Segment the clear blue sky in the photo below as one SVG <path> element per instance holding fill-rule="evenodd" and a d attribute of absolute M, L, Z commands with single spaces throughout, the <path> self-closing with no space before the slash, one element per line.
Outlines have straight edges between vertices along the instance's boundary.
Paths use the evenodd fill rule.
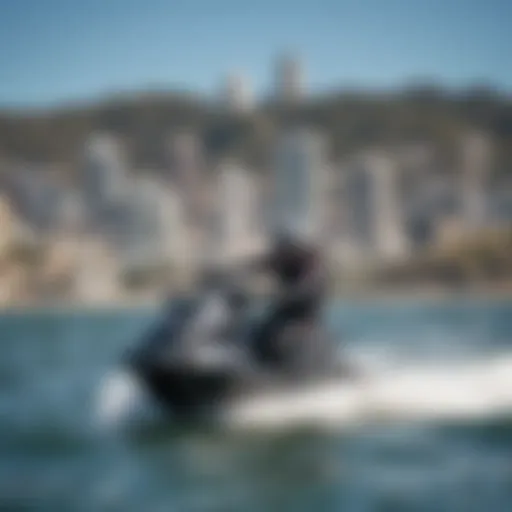
<path fill-rule="evenodd" d="M 359 85 L 374 88 L 402 85 L 415 78 L 430 78 L 453 87 L 483 81 L 512 91 L 512 0 L 50 0 L 0 0 L 0 106 L 39 106 L 95 97 L 121 90 L 129 91 L 153 87 L 180 87 L 210 94 L 216 91 L 224 74 L 233 68 L 242 70 L 252 81 L 255 90 L 261 94 L 272 86 L 273 59 L 283 50 L 292 48 L 304 57 L 310 89 Z"/>

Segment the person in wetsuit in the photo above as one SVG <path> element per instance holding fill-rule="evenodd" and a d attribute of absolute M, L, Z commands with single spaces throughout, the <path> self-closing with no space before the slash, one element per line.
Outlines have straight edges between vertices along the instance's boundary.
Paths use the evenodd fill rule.
<path fill-rule="evenodd" d="M 326 293 L 326 279 L 323 262 L 317 249 L 314 245 L 303 240 L 289 232 L 279 232 L 275 238 L 271 251 L 253 263 L 252 268 L 262 271 L 267 271 L 276 278 L 279 289 L 278 295 L 268 314 L 254 334 L 253 343 L 254 353 L 259 361 L 265 363 L 281 363 L 286 356 L 279 345 L 278 338 L 281 329 L 294 320 L 305 321 L 309 326 L 319 321 L 321 311 Z"/>

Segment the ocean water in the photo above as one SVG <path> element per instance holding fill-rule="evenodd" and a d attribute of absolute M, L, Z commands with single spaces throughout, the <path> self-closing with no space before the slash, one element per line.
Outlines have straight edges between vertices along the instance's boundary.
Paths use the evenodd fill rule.
<path fill-rule="evenodd" d="M 180 430 L 158 417 L 132 428 L 108 429 L 98 422 L 97 407 L 105 377 L 109 375 L 123 350 L 130 345 L 152 320 L 151 311 L 52 312 L 6 313 L 0 316 L 0 510 L 73 511 L 334 511 L 512 511 L 512 408 L 509 363 L 512 359 L 512 302 L 468 300 L 436 303 L 337 303 L 330 308 L 327 320 L 346 354 L 380 379 L 374 383 L 371 404 L 386 403 L 386 414 L 361 415 L 355 424 L 335 415 L 339 428 L 291 424 L 274 429 Z M 337 403 L 326 402 L 331 412 Z"/>

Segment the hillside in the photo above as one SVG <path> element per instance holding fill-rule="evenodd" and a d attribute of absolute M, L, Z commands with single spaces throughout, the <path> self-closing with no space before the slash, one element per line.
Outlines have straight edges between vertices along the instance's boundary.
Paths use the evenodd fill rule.
<path fill-rule="evenodd" d="M 240 115 L 229 114 L 199 98 L 190 95 L 165 93 L 120 97 L 93 104 L 63 107 L 55 110 L 35 112 L 0 112 L 0 157 L 42 162 L 56 162 L 73 165 L 87 134 L 94 130 L 110 130 L 123 137 L 131 160 L 138 167 L 158 167 L 166 164 L 165 139 L 176 130 L 191 128 L 201 134 L 210 159 L 233 153 L 257 167 L 265 162 L 273 133 L 282 125 L 299 121 L 308 123 L 322 130 L 328 139 L 331 156 L 338 158 L 354 150 L 374 143 L 386 145 L 419 140 L 430 140 L 439 148 L 443 159 L 449 162 L 455 153 L 458 137 L 466 127 L 476 127 L 486 130 L 492 135 L 496 148 L 495 171 L 501 173 L 512 171 L 512 98 L 484 88 L 461 91 L 448 91 L 433 87 L 416 87 L 405 90 L 385 93 L 343 92 L 315 98 L 297 107 L 284 107 L 267 102 L 251 113 Z"/>

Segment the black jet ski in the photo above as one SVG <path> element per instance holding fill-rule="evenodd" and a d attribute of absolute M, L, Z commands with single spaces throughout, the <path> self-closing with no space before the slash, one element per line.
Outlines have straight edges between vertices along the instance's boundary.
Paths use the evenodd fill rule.
<path fill-rule="evenodd" d="M 230 401 L 347 375 L 346 369 L 339 364 L 337 349 L 320 326 L 293 322 L 281 329 L 275 344 L 278 352 L 271 363 L 257 360 L 251 342 L 251 336 L 258 318 L 254 314 L 247 298 L 240 290 L 220 286 L 194 296 L 177 297 L 167 304 L 158 323 L 129 354 L 126 362 L 150 393 L 176 416 L 185 419 L 221 411 Z"/>

